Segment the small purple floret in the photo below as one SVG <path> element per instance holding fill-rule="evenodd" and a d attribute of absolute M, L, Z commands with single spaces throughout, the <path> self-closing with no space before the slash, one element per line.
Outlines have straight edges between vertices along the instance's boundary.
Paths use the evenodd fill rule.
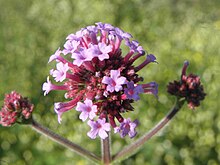
<path fill-rule="evenodd" d="M 49 79 L 49 75 L 47 78 L 47 82 L 44 83 L 42 88 L 44 92 L 44 96 L 48 94 L 51 90 L 52 83 L 51 82 Z"/>
<path fill-rule="evenodd" d="M 127 88 L 124 89 L 124 92 L 128 99 L 134 99 L 136 101 L 140 99 L 139 94 L 139 93 L 143 93 L 144 91 L 141 85 L 138 85 L 134 86 L 134 82 L 132 81 L 127 83 Z"/>
<path fill-rule="evenodd" d="M 111 70 L 110 75 L 110 77 L 104 76 L 102 82 L 102 83 L 107 84 L 107 86 L 106 90 L 112 93 L 112 92 L 116 91 L 117 92 L 121 90 L 122 90 L 122 85 L 126 83 L 126 78 L 122 76 L 120 76 L 120 71 L 116 70 Z"/>
<path fill-rule="evenodd" d="M 50 63 L 50 62 L 55 60 L 58 59 L 58 58 L 62 52 L 59 47 L 54 54 L 50 56 L 48 63 Z"/>
<path fill-rule="evenodd" d="M 110 131 L 110 124 L 108 123 L 106 123 L 106 119 L 104 117 L 103 119 L 99 119 L 96 121 L 90 120 L 87 122 L 88 124 L 91 128 L 91 129 L 87 134 L 91 139 L 95 139 L 97 136 L 97 134 L 100 138 L 105 139 L 107 137 L 108 137 L 107 131 Z"/>
<path fill-rule="evenodd" d="M 94 55 L 91 54 L 88 49 L 83 49 L 78 52 L 73 53 L 71 57 L 76 60 L 73 61 L 73 63 L 74 65 L 81 66 L 83 62 L 87 61 L 91 61 L 94 56 Z"/>
<path fill-rule="evenodd" d="M 148 54 L 150 55 L 147 55 L 146 61 L 151 62 L 156 62 L 156 57 L 152 54 Z"/>
<path fill-rule="evenodd" d="M 53 77 L 54 77 L 56 82 L 60 82 L 59 81 L 61 82 L 66 79 L 66 74 L 69 69 L 67 62 L 66 64 L 64 64 L 60 62 L 58 64 L 57 62 L 56 68 L 57 66 L 57 70 L 51 70 L 51 72 L 50 72 Z"/>
<path fill-rule="evenodd" d="M 135 136 L 137 133 L 135 129 L 137 126 L 139 122 L 137 121 L 139 120 L 134 120 L 134 122 L 131 121 L 129 117 L 128 119 L 124 119 L 124 120 L 121 124 L 120 122 L 120 126 L 115 128 L 115 133 L 118 133 L 116 132 L 120 133 L 120 134 L 122 138 L 126 136 L 127 135 L 129 135 L 130 138 L 136 137 Z"/>
<path fill-rule="evenodd" d="M 99 23 L 96 23 L 98 29 L 103 30 L 111 30 L 115 28 L 110 24 L 98 22 Z"/>
<path fill-rule="evenodd" d="M 130 48 L 130 51 L 137 52 L 141 54 L 144 54 L 145 52 L 142 46 L 139 46 L 139 42 L 135 40 L 131 41 L 130 40 L 126 40 L 125 44 Z"/>
<path fill-rule="evenodd" d="M 84 104 L 80 102 L 77 103 L 76 110 L 81 112 L 80 116 L 78 117 L 83 121 L 85 121 L 87 118 L 92 119 L 96 116 L 97 109 L 97 105 L 93 105 L 93 104 L 92 100 L 86 99 L 84 102 Z"/>
<path fill-rule="evenodd" d="M 67 40 L 65 44 L 64 45 L 64 50 L 62 51 L 64 55 L 69 54 L 67 53 L 71 53 L 71 54 L 75 52 L 77 49 L 80 43 L 79 41 L 74 40 L 70 41 L 72 40 Z"/>
<path fill-rule="evenodd" d="M 99 60 L 102 61 L 105 59 L 109 59 L 109 57 L 108 53 L 111 52 L 112 48 L 112 46 L 108 46 L 104 43 L 100 43 L 97 45 L 91 45 L 91 46 L 88 50 L 89 56 L 92 57 L 98 57 Z"/>
<path fill-rule="evenodd" d="M 151 94 L 155 95 L 155 97 L 158 97 L 158 84 L 155 82 L 149 82 L 151 83 L 143 84 L 142 83 L 143 90 L 144 88 L 144 93 Z"/>

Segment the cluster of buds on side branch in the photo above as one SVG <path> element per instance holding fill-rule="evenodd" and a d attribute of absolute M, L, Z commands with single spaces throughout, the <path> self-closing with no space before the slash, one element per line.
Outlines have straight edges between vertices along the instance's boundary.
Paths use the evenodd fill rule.
<path fill-rule="evenodd" d="M 186 75 L 186 70 L 189 65 L 189 62 L 185 60 L 184 65 L 182 71 L 181 78 L 179 81 L 175 80 L 175 81 L 169 83 L 167 87 L 167 91 L 172 95 L 174 95 L 180 99 L 183 98 L 187 101 L 188 105 L 189 108 L 192 109 L 199 106 L 201 101 L 205 99 L 206 94 L 200 81 L 200 77 L 194 74 L 192 74 Z"/>
<path fill-rule="evenodd" d="M 34 105 L 30 103 L 30 102 L 27 98 L 23 98 L 20 94 L 14 91 L 13 91 L 10 93 L 5 95 L 4 102 L 4 104 L 0 112 L 0 124 L 4 126 L 10 126 L 16 123 L 28 123 L 29 119 L 31 119 L 34 106 Z"/>

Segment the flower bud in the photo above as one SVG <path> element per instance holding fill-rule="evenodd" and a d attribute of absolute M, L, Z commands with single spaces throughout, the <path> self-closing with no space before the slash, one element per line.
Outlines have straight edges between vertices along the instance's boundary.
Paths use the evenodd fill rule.
<path fill-rule="evenodd" d="M 10 126 L 16 123 L 21 123 L 23 124 L 28 122 L 31 118 L 34 106 L 34 105 L 30 103 L 30 102 L 27 98 L 23 98 L 20 94 L 14 91 L 13 90 L 10 94 L 6 94 L 4 100 L 4 104 L 0 112 L 0 124 L 3 126 Z"/>
<path fill-rule="evenodd" d="M 167 91 L 172 95 L 174 95 L 178 97 L 179 98 L 185 98 L 188 104 L 188 106 L 190 109 L 194 109 L 194 108 L 199 106 L 200 105 L 200 101 L 204 100 L 206 93 L 205 93 L 202 85 L 201 84 L 199 76 L 198 76 L 194 74 L 189 74 L 187 77 L 186 72 L 186 70 L 189 64 L 188 62 L 185 62 L 183 67 L 182 72 L 181 78 L 179 81 L 175 80 L 175 81 L 169 83 L 167 87 Z"/>

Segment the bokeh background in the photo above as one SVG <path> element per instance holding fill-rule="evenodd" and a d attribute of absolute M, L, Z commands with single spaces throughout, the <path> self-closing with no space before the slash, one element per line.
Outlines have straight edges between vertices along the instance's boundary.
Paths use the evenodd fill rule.
<path fill-rule="evenodd" d="M 53 110 L 53 103 L 64 100 L 62 92 L 52 92 L 45 98 L 41 89 L 42 85 L 54 64 L 47 64 L 50 55 L 54 53 L 56 49 L 64 44 L 67 35 L 75 32 L 81 28 L 101 21 L 117 26 L 133 35 L 149 53 L 155 54 L 160 65 L 152 64 L 139 73 L 144 77 L 146 82 L 155 81 L 159 83 L 159 100 L 150 95 L 142 95 L 140 101 L 134 105 L 135 111 L 123 115 L 133 119 L 138 118 L 142 124 L 138 127 L 138 136 L 132 140 L 128 138 L 122 139 L 117 135 L 112 135 L 112 152 L 115 153 L 142 135 L 153 126 L 167 113 L 174 103 L 174 98 L 166 93 L 166 86 L 169 81 L 179 78 L 182 66 L 184 60 L 188 59 L 191 63 L 188 72 L 194 72 L 200 76 L 207 94 L 205 101 L 194 111 L 188 109 L 186 104 L 167 127 L 145 144 L 136 154 L 119 164 L 174 165 L 218 165 L 220 161 L 220 84 L 220 0 L 184 0 L 180 1 L 172 0 L 155 1 L 151 0 L 108 0 L 104 1 L 96 0 L 0 0 L 0 100 L 1 106 L 5 93 L 15 90 L 30 98 L 35 105 L 34 119 L 58 133 L 100 155 L 100 144 L 99 139 L 91 140 L 85 135 L 90 128 L 78 119 L 78 113 L 71 111 L 64 114 L 62 125 L 58 124 L 56 115 Z M 0 164 L 5 165 L 67 165 L 71 164 L 80 165 L 91 165 L 89 161 L 53 142 L 47 138 L 35 132 L 28 126 L 15 125 L 9 128 L 0 127 Z"/>

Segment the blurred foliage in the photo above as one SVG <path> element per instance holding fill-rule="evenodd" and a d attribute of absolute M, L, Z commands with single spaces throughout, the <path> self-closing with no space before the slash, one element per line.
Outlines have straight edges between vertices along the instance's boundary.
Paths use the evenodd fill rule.
<path fill-rule="evenodd" d="M 194 111 L 188 109 L 186 105 L 166 128 L 147 143 L 134 155 L 120 164 L 134 164 L 159 165 L 164 164 L 175 165 L 179 164 L 190 165 L 217 165 L 220 161 L 220 113 L 219 109 L 220 105 L 220 55 L 220 0 L 209 1 L 203 0 L 165 0 L 161 1 L 145 0 L 108 0 L 104 1 L 98 0 L 15 0 L 0 0 L 0 100 L 3 100 L 4 94 L 15 90 L 30 98 L 35 105 L 35 119 L 58 133 L 100 155 L 100 144 L 99 139 L 91 140 L 85 134 L 90 128 L 78 119 L 78 114 L 73 111 L 65 113 L 62 124 L 58 124 L 56 115 L 53 110 L 53 102 L 63 100 L 63 92 L 52 92 L 44 98 L 41 88 L 53 64 L 47 64 L 50 55 L 54 53 L 56 49 L 64 44 L 67 34 L 75 32 L 81 28 L 101 21 L 109 23 L 131 33 L 148 52 L 156 55 L 159 65 L 152 64 L 139 74 L 144 76 L 146 82 L 155 81 L 159 82 L 159 97 L 157 101 L 153 96 L 142 95 L 138 104 L 134 104 L 135 111 L 124 115 L 129 116 L 133 119 L 138 118 L 142 124 L 138 127 L 139 137 L 148 130 L 167 113 L 174 102 L 174 98 L 166 93 L 166 84 L 170 81 L 179 78 L 182 66 L 184 60 L 188 59 L 191 64 L 188 71 L 200 75 L 207 95 L 206 100 Z M 30 164 L 35 165 L 54 165 L 59 164 L 66 165 L 73 164 L 77 165 L 92 164 L 90 162 L 35 132 L 27 126 L 16 125 L 10 128 L 0 127 L 0 164 L 5 165 L 9 164 L 18 165 Z M 122 139 L 117 135 L 112 135 L 112 150 L 114 154 L 129 143 L 135 140 L 127 138 Z"/>

